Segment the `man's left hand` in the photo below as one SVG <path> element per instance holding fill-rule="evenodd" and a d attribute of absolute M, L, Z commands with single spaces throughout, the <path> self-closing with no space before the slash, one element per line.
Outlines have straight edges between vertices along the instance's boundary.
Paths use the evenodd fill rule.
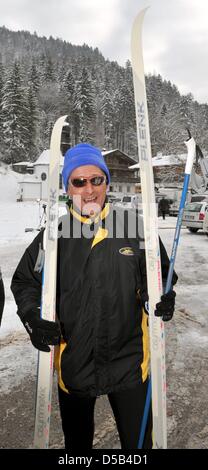
<path fill-rule="evenodd" d="M 163 322 L 164 321 L 168 321 L 172 319 L 174 311 L 175 305 L 175 300 L 176 294 L 174 290 L 171 290 L 167 293 L 162 295 L 161 297 L 161 301 L 156 304 L 155 315 L 155 316 L 160 317 L 162 317 Z"/>

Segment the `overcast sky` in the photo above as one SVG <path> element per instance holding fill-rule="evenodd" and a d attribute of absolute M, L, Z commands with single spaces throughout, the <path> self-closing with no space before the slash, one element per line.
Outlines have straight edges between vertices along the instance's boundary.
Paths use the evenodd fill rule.
<path fill-rule="evenodd" d="M 0 25 L 4 25 L 13 30 L 28 30 L 32 32 L 36 31 L 38 35 L 58 37 L 75 44 L 81 44 L 85 43 L 93 47 L 98 47 L 105 57 L 117 61 L 123 66 L 130 57 L 130 39 L 132 22 L 138 11 L 149 4 L 150 7 L 146 15 L 144 26 L 144 52 L 145 72 L 159 73 L 165 78 L 176 84 L 182 93 L 187 93 L 191 92 L 198 101 L 208 103 L 208 0 L 57 0 L 1 0 L 0 17 Z"/>

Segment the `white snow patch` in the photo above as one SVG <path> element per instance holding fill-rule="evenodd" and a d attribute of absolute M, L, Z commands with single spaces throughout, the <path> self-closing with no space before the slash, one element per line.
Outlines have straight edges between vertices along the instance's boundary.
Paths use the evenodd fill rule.
<path fill-rule="evenodd" d="M 20 181 L 22 177 L 23 176 L 11 170 L 10 167 L 0 162 L 0 202 L 3 202 L 16 201 L 16 200 L 18 181 Z"/>
<path fill-rule="evenodd" d="M 195 331 L 191 330 L 191 331 L 187 332 L 183 335 L 183 339 L 184 343 L 185 341 L 190 343 L 194 345 L 193 346 L 197 344 L 198 346 L 198 348 L 207 348 L 208 338 L 208 336 L 203 335 L 202 333 L 196 330 Z"/>
<path fill-rule="evenodd" d="M 31 344 L 29 339 L 25 338 L 25 340 L 20 342 L 16 342 L 7 346 L 1 348 L 1 360 L 0 373 L 1 377 L 0 386 L 0 394 L 7 393 L 11 392 L 11 387 L 19 386 L 24 379 L 24 377 L 31 376 L 35 376 L 37 369 L 37 362 L 38 352 Z"/>

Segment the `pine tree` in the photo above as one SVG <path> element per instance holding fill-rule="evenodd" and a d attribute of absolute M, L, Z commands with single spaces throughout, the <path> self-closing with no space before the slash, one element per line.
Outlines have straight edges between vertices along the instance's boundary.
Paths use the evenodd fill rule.
<path fill-rule="evenodd" d="M 0 155 L 3 154 L 3 96 L 4 78 L 4 69 L 1 61 L 0 63 Z"/>
<path fill-rule="evenodd" d="M 30 160 L 34 161 L 36 159 L 39 152 L 39 115 L 38 102 L 35 91 L 33 87 L 34 86 L 30 86 L 28 93 L 28 112 L 29 116 L 28 125 L 28 149 Z"/>
<path fill-rule="evenodd" d="M 193 121 L 192 108 L 193 101 L 193 97 L 191 93 L 185 95 L 180 98 L 179 107 L 179 111 L 180 115 L 181 123 L 183 127 L 191 127 Z"/>
<path fill-rule="evenodd" d="M 112 83 L 109 75 L 107 70 L 105 69 L 104 77 L 101 81 L 100 87 L 101 109 L 103 119 L 104 135 L 104 146 L 107 150 L 114 146 L 114 107 L 113 92 Z"/>
<path fill-rule="evenodd" d="M 65 76 L 62 83 L 60 87 L 60 100 L 61 104 L 62 114 L 65 113 L 69 116 L 69 122 L 72 122 L 73 120 L 74 99 L 75 86 L 75 82 L 74 77 L 71 70 L 69 70 Z"/>
<path fill-rule="evenodd" d="M 2 104 L 3 112 L 3 135 L 5 150 L 4 160 L 8 163 L 12 163 L 24 160 L 29 160 L 28 147 L 29 141 L 28 122 L 29 118 L 26 92 L 22 84 L 19 65 L 16 61 L 9 74 L 5 84 Z"/>
<path fill-rule="evenodd" d="M 79 140 L 84 141 L 91 141 L 93 138 L 93 121 L 95 117 L 95 99 L 93 89 L 92 81 L 90 77 L 89 73 L 85 67 L 82 70 L 80 79 L 77 83 L 75 88 L 74 101 L 74 110 L 73 108 L 74 115 L 77 119 L 77 123 L 79 127 Z"/>
<path fill-rule="evenodd" d="M 31 84 L 36 95 L 37 97 L 41 84 L 40 80 L 40 76 L 39 74 L 36 66 L 34 62 L 32 64 L 29 76 L 29 83 Z"/>
<path fill-rule="evenodd" d="M 104 88 L 102 92 L 101 107 L 102 114 L 103 118 L 104 134 L 104 147 L 108 149 L 112 148 L 113 144 L 113 102 L 111 94 Z"/>
<path fill-rule="evenodd" d="M 46 62 L 45 69 L 44 78 L 45 82 L 54 82 L 55 80 L 55 75 L 54 64 L 51 58 L 52 57 L 48 57 Z"/>

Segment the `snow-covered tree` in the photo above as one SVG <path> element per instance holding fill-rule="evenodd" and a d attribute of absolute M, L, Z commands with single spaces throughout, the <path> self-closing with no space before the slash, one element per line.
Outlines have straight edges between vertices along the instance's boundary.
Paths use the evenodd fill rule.
<path fill-rule="evenodd" d="M 23 160 L 29 160 L 28 148 L 29 142 L 29 137 L 28 124 L 29 114 L 26 90 L 23 86 L 21 77 L 19 64 L 16 61 L 8 75 L 4 88 L 2 105 L 3 113 L 3 135 L 5 150 L 4 158 L 6 162 L 11 163 Z"/>
<path fill-rule="evenodd" d="M 93 138 L 93 121 L 95 117 L 95 99 L 92 82 L 90 75 L 87 69 L 84 67 L 81 74 L 80 78 L 77 82 L 75 87 L 74 98 L 74 104 L 73 109 L 74 115 L 77 120 L 77 123 L 79 127 L 79 141 L 91 141 Z"/>
<path fill-rule="evenodd" d="M 3 96 L 4 78 L 4 70 L 1 60 L 0 62 L 0 154 L 2 154 L 3 148 Z"/>
<path fill-rule="evenodd" d="M 51 58 L 52 57 L 48 57 L 46 61 L 45 68 L 44 79 L 46 83 L 55 81 L 56 77 L 55 76 L 55 69 L 53 61 Z"/>
<path fill-rule="evenodd" d="M 36 159 L 39 152 L 39 113 L 38 102 L 35 91 L 32 85 L 31 85 L 28 91 L 28 114 L 29 118 L 28 123 L 28 149 L 30 160 L 34 161 Z"/>
<path fill-rule="evenodd" d="M 103 118 L 104 134 L 104 146 L 107 150 L 108 149 L 112 148 L 114 140 L 113 131 L 113 102 L 112 97 L 109 91 L 103 87 L 101 97 L 101 110 Z"/>
<path fill-rule="evenodd" d="M 13 113 L 7 109 L 12 103 L 8 95 L 9 85 L 11 78 L 11 67 L 17 57 L 21 66 L 22 77 L 21 81 L 23 105 L 17 107 L 24 109 L 26 97 L 31 84 L 36 95 L 39 112 L 39 120 L 37 124 L 37 134 L 39 134 L 39 142 L 38 146 L 41 150 L 49 145 L 51 127 L 59 116 L 63 114 L 68 114 L 71 125 L 71 146 L 81 140 L 90 140 L 100 147 L 113 148 L 117 147 L 133 156 L 137 156 L 137 143 L 132 72 L 131 64 L 129 60 L 123 68 L 115 61 L 106 60 L 99 51 L 86 45 L 76 46 L 59 39 L 39 37 L 26 31 L 15 32 L 0 26 L 0 54 L 5 72 L 3 80 L 4 98 L 4 132 L 1 132 L 1 150 L 6 147 L 5 157 L 9 158 L 10 150 L 9 143 L 19 135 L 19 139 L 13 147 L 17 149 L 22 148 L 21 158 L 30 145 L 26 135 L 27 125 L 29 121 L 26 109 L 18 119 L 21 124 L 20 128 L 14 125 Z M 151 138 L 152 154 L 184 151 L 184 141 L 187 137 L 186 130 L 187 125 L 202 148 L 208 151 L 208 104 L 200 104 L 196 102 L 191 94 L 181 95 L 177 87 L 168 80 L 164 80 L 161 75 L 153 75 L 146 76 L 147 97 Z M 20 159 L 19 150 L 12 153 L 14 158 Z M 0 71 L 0 89 L 2 89 L 2 80 Z M 23 124 L 23 117 L 27 119 Z M 16 99 L 14 95 L 13 105 Z"/>
<path fill-rule="evenodd" d="M 36 66 L 34 62 L 33 63 L 31 67 L 29 78 L 29 83 L 31 84 L 36 95 L 37 97 L 40 87 L 41 83 L 40 79 L 40 75 Z"/>

